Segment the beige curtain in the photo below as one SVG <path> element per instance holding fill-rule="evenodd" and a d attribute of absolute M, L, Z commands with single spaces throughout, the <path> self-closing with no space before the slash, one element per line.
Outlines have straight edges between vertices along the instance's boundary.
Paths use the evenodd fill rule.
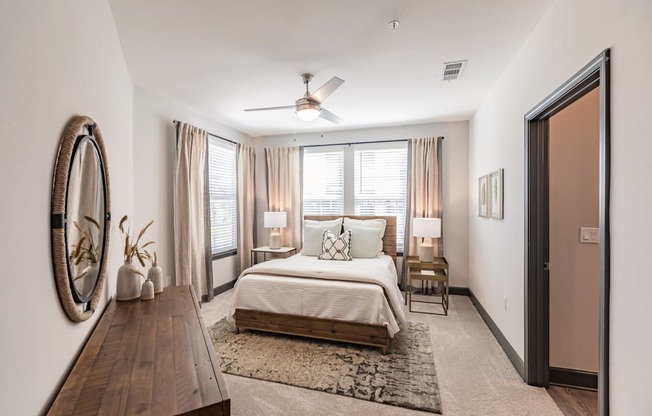
<path fill-rule="evenodd" d="M 206 218 L 206 190 L 207 152 L 208 140 L 206 131 L 185 123 L 177 123 L 177 153 L 175 179 L 175 210 L 174 217 L 175 247 L 175 280 L 177 285 L 193 284 L 198 299 L 202 299 L 202 295 L 208 295 L 207 283 L 210 278 L 211 268 L 206 266 L 211 263 L 207 259 L 207 249 L 210 254 L 210 245 L 206 246 L 207 237 Z"/>
<path fill-rule="evenodd" d="M 255 151 L 253 147 L 241 144 L 239 147 L 237 168 L 238 206 L 238 252 L 240 256 L 240 272 L 251 266 L 251 251 L 254 247 L 255 234 Z"/>
<path fill-rule="evenodd" d="M 266 148 L 268 203 L 268 211 L 287 211 L 287 227 L 281 230 L 281 241 L 284 246 L 296 247 L 299 253 L 302 244 L 301 233 L 301 201 L 300 149 L 296 147 L 288 147 L 284 148 Z"/>
<path fill-rule="evenodd" d="M 405 255 L 417 255 L 419 244 L 419 239 L 412 237 L 412 218 L 442 218 L 442 229 L 443 225 L 441 173 L 442 169 L 441 160 L 441 148 L 443 137 L 433 138 L 411 139 L 408 143 L 409 148 L 408 185 L 408 205 L 407 209 L 404 251 Z M 442 237 L 432 241 L 436 256 L 441 256 L 443 252 L 443 229 Z M 403 270 L 405 275 L 405 266 Z"/>

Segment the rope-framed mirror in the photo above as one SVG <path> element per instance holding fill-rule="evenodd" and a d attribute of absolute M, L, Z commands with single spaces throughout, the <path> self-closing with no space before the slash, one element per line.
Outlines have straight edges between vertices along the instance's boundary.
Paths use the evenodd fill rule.
<path fill-rule="evenodd" d="M 100 300 L 106 273 L 106 261 L 108 257 L 110 221 L 110 193 L 108 168 L 106 164 L 106 153 L 102 136 L 99 128 L 91 118 L 86 116 L 75 116 L 69 121 L 62 136 L 54 169 L 51 204 L 51 239 L 53 270 L 60 301 L 66 314 L 72 321 L 79 322 L 89 319 L 97 307 Z"/>

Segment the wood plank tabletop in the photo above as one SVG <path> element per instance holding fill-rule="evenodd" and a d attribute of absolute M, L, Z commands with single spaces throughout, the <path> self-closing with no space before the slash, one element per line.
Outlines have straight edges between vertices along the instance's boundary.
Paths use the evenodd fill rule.
<path fill-rule="evenodd" d="M 201 415 L 205 414 L 230 415 L 230 400 L 222 374 L 192 286 L 167 287 L 154 300 L 144 301 L 137 300 L 120 302 L 114 300 L 110 303 L 49 411 L 49 415 Z"/>

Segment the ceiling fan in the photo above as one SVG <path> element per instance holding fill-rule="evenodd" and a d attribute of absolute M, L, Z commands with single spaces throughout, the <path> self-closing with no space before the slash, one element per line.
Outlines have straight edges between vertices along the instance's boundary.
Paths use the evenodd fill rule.
<path fill-rule="evenodd" d="M 294 109 L 298 117 L 302 120 L 307 121 L 311 121 L 320 117 L 334 123 L 341 123 L 341 119 L 321 106 L 322 102 L 345 82 L 345 81 L 335 76 L 317 90 L 311 94 L 309 90 L 309 84 L 313 78 L 313 74 L 305 73 L 301 76 L 306 87 L 306 91 L 303 97 L 299 98 L 294 105 L 273 107 L 257 108 L 246 109 L 243 111 L 260 111 L 275 110 Z"/>

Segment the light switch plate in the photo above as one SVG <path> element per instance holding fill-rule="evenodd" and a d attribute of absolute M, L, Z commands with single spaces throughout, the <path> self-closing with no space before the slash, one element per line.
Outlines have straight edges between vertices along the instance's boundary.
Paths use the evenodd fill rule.
<path fill-rule="evenodd" d="M 599 244 L 599 228 L 581 227 L 580 230 L 580 243 L 595 244 Z"/>

